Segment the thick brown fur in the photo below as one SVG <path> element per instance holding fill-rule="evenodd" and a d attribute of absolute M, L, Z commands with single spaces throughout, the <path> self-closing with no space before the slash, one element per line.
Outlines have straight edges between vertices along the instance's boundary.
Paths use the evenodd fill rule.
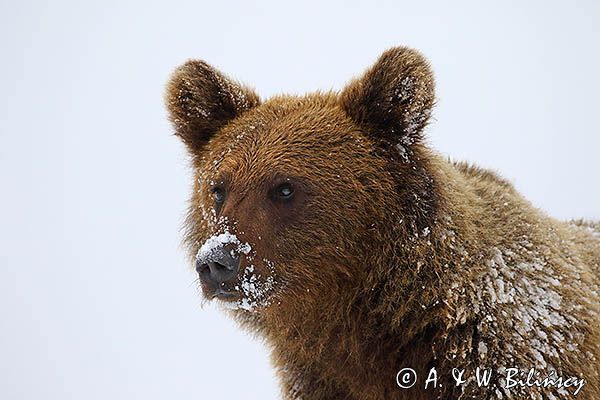
<path fill-rule="evenodd" d="M 263 336 L 272 348 L 273 363 L 280 376 L 284 399 L 413 399 L 564 398 L 570 396 L 555 387 L 516 387 L 508 391 L 498 372 L 488 387 L 479 387 L 472 381 L 457 387 L 451 378 L 452 368 L 464 368 L 471 377 L 476 367 L 556 370 L 558 376 L 586 379 L 578 399 L 600 399 L 599 356 L 600 337 L 599 314 L 600 227 L 586 221 L 560 222 L 537 210 L 506 181 L 494 173 L 463 163 L 451 163 L 427 148 L 422 137 L 434 103 L 434 80 L 427 62 L 414 50 L 396 47 L 384 53 L 374 66 L 339 93 L 316 93 L 300 97 L 278 96 L 261 103 L 252 91 L 236 83 L 201 61 L 190 61 L 176 71 L 167 87 L 166 102 L 175 130 L 188 147 L 195 176 L 185 239 L 191 258 L 211 235 L 230 230 L 253 248 L 242 264 L 252 264 L 258 280 L 269 276 L 276 284 L 269 288 L 268 300 L 254 308 L 229 311 L 246 328 Z M 282 204 L 269 201 L 269 192 L 281 181 L 294 182 L 294 202 Z M 416 370 L 420 379 L 412 389 L 401 389 L 396 382 L 396 373 L 407 366 Z M 441 386 L 424 390 L 424 379 L 433 366 L 439 372 Z M 226 202 L 216 208 L 211 191 L 216 185 L 226 189 Z"/>

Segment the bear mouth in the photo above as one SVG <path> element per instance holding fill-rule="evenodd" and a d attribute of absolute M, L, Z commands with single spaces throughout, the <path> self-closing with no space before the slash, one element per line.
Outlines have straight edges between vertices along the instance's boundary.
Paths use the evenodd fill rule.
<path fill-rule="evenodd" d="M 202 282 L 202 291 L 204 295 L 208 300 L 212 300 L 231 301 L 235 301 L 239 299 L 241 295 L 238 291 L 225 287 L 224 285 L 220 286 L 216 286 L 206 282 Z"/>
<path fill-rule="evenodd" d="M 212 299 L 210 300 L 215 299 L 229 301 L 234 301 L 240 298 L 239 294 L 235 292 L 226 290 L 222 288 L 218 288 L 218 289 L 214 291 L 210 297 Z"/>

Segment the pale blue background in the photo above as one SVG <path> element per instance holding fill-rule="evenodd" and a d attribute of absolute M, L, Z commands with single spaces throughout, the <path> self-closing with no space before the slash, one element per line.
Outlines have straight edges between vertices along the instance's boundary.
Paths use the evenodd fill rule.
<path fill-rule="evenodd" d="M 429 142 L 445 154 L 491 167 L 508 177 L 534 203 L 558 218 L 580 217 L 600 218 L 600 141 L 599 137 L 600 67 L 599 1 L 462 2 L 326 2 L 197 2 L 105 1 L 93 3 L 1 0 L 0 9 L 0 186 L 0 399 L 211 399 L 214 394 L 231 399 L 275 399 L 279 395 L 265 349 L 210 307 L 200 310 L 193 275 L 178 247 L 180 226 L 190 182 L 183 146 L 172 136 L 162 105 L 163 86 L 172 69 L 190 57 L 203 58 L 229 74 L 255 86 L 261 95 L 338 88 L 369 65 L 385 48 L 403 43 L 419 49 L 430 58 L 437 76 L 439 100 Z"/>

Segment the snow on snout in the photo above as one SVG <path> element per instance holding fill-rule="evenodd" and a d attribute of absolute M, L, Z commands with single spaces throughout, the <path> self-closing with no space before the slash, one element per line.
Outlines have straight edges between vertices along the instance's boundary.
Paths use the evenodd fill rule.
<path fill-rule="evenodd" d="M 275 288 L 274 267 L 272 262 L 266 259 L 264 261 L 268 271 L 267 275 L 262 275 L 255 271 L 255 266 L 251 263 L 255 256 L 250 244 L 239 240 L 236 236 L 228 231 L 211 237 L 201 246 L 196 255 L 197 262 L 205 263 L 216 260 L 218 253 L 223 247 L 229 245 L 232 257 L 242 254 L 247 255 L 248 264 L 243 269 L 236 280 L 235 290 L 242 296 L 234 302 L 225 301 L 219 302 L 225 309 L 253 311 L 260 307 L 266 306 L 270 304 L 269 296 Z"/>
<path fill-rule="evenodd" d="M 227 232 L 212 236 L 201 246 L 196 255 L 196 260 L 203 262 L 211 261 L 218 249 L 222 248 L 224 246 L 231 244 L 235 246 L 232 250 L 232 254 L 236 252 L 246 254 L 250 253 L 251 247 L 249 243 L 241 242 L 237 237 L 237 236 L 226 231 Z M 235 254 L 231 255 L 235 257 Z"/>

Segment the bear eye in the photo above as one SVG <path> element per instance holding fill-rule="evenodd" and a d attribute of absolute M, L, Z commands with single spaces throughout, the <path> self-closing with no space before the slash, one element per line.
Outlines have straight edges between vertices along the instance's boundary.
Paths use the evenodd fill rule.
<path fill-rule="evenodd" d="M 225 199 L 225 191 L 220 187 L 216 187 L 212 188 L 212 193 L 214 201 L 216 205 L 221 205 L 224 203 Z"/>
<path fill-rule="evenodd" d="M 293 186 L 289 183 L 285 182 L 276 187 L 276 189 L 274 193 L 276 197 L 277 198 L 281 200 L 288 200 L 292 198 L 294 194 L 294 190 Z"/>

